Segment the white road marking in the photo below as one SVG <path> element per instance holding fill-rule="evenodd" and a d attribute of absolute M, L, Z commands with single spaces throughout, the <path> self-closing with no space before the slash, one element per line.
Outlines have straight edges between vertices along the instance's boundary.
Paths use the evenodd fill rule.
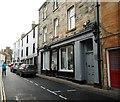
<path fill-rule="evenodd" d="M 55 95 L 56 95 L 58 94 L 48 89 L 46 89 L 47 91 Z"/>
<path fill-rule="evenodd" d="M 61 95 L 59 95 L 59 97 L 65 100 L 67 100 L 67 98 Z"/>
<path fill-rule="evenodd" d="M 18 96 L 15 96 L 16 99 L 14 100 L 18 100 Z"/>
<path fill-rule="evenodd" d="M 33 81 L 30 81 L 30 83 L 33 83 Z"/>
<path fill-rule="evenodd" d="M 26 79 L 24 80 L 28 81 L 30 80 Z"/>
<path fill-rule="evenodd" d="M 36 83 L 33 83 L 37 86 L 40 86 Z"/>
<path fill-rule="evenodd" d="M 47 89 L 45 87 L 41 86 L 42 89 Z"/>
<path fill-rule="evenodd" d="M 67 90 L 67 92 L 71 92 L 76 91 L 75 89 L 73 90 Z"/>
<path fill-rule="evenodd" d="M 58 93 L 62 92 L 59 90 L 57 91 L 53 91 L 57 93 Z"/>

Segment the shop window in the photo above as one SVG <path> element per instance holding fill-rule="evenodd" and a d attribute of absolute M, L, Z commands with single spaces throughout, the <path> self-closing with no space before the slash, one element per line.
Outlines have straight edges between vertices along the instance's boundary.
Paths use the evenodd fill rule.
<path fill-rule="evenodd" d="M 64 47 L 61 48 L 61 70 L 72 71 L 73 71 L 73 47 L 71 44 L 70 46 Z"/>

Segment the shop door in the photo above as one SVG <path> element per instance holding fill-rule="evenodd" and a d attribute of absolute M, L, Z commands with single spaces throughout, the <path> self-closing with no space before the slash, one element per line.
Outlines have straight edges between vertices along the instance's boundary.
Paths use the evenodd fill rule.
<path fill-rule="evenodd" d="M 94 71 L 93 58 L 93 52 L 90 52 L 86 53 L 86 62 L 87 60 L 86 65 L 87 75 L 86 73 L 87 77 L 87 83 L 89 84 L 93 84 L 94 82 Z"/>
<path fill-rule="evenodd" d="M 115 49 L 117 50 L 113 50 L 109 51 L 109 55 L 110 69 L 110 75 L 111 87 L 120 88 L 120 49 Z"/>

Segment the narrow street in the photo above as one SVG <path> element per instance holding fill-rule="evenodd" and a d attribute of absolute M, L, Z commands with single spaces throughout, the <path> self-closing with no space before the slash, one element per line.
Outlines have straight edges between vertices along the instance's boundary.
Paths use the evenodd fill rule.
<path fill-rule="evenodd" d="M 20 77 L 14 73 L 11 73 L 8 68 L 7 71 L 7 76 L 4 76 L 2 77 L 4 85 L 6 97 L 6 100 L 24 100 L 82 100 L 109 100 L 109 101 L 113 100 L 113 99 L 100 95 L 96 94 L 92 92 L 88 92 L 85 90 L 76 88 L 69 85 L 63 84 L 65 83 L 60 83 L 49 80 L 42 78 L 41 78 L 37 76 L 33 77 L 34 76 L 28 77 L 29 76 L 21 77 Z"/>

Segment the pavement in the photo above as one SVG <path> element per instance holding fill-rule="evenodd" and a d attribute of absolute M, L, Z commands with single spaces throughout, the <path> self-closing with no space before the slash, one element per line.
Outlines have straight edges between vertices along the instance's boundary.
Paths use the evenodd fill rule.
<path fill-rule="evenodd" d="M 96 94 L 102 95 L 107 97 L 111 97 L 112 98 L 120 101 L 120 89 L 103 89 L 97 88 L 91 85 L 85 85 L 77 83 L 64 79 L 58 78 L 59 77 L 55 78 L 57 77 L 48 76 L 39 74 L 36 74 L 38 77 L 47 79 L 52 80 L 57 82 L 66 84 L 70 86 L 75 86 L 73 87 L 79 88 L 83 90 L 85 90 L 90 92 L 91 91 L 95 93 Z"/>

